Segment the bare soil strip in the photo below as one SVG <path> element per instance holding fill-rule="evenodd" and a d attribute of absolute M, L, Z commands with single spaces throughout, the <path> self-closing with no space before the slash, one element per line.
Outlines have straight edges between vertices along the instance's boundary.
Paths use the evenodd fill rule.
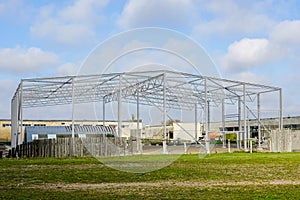
<path fill-rule="evenodd" d="M 183 187 L 204 188 L 208 188 L 220 186 L 235 186 L 256 185 L 260 186 L 267 185 L 300 185 L 300 180 L 272 180 L 274 181 L 269 181 L 263 182 L 265 181 L 257 182 L 246 181 L 238 182 L 222 182 L 218 181 L 198 182 L 187 182 L 189 181 L 181 182 L 164 181 L 162 182 L 143 182 L 121 183 L 111 183 L 89 184 L 80 183 L 64 184 L 62 183 L 52 184 L 32 185 L 25 188 L 35 188 L 51 190 L 65 190 L 65 189 L 69 190 L 100 189 L 116 188 L 133 187 L 165 187 L 172 186 Z"/>

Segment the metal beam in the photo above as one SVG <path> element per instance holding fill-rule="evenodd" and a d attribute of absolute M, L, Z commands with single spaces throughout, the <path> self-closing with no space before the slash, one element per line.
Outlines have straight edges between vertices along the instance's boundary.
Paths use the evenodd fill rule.
<path fill-rule="evenodd" d="M 242 132 L 241 117 L 241 97 L 238 97 L 238 125 L 239 129 L 237 137 L 237 143 L 238 149 L 241 149 L 242 147 L 241 143 L 242 139 L 241 141 Z"/>
<path fill-rule="evenodd" d="M 260 93 L 258 93 L 257 96 L 257 112 L 258 128 L 258 149 L 261 149 L 261 119 L 260 117 L 261 115 L 260 110 L 261 112 L 260 107 Z"/>
<path fill-rule="evenodd" d="M 105 104 L 105 97 L 103 97 L 102 108 L 102 123 L 104 127 L 105 125 L 105 119 L 106 121 L 105 117 L 106 113 L 105 106 L 106 102 Z"/>
<path fill-rule="evenodd" d="M 195 104 L 195 118 L 194 116 L 195 124 L 195 140 L 197 144 L 198 138 L 198 117 L 197 119 L 198 113 L 197 108 L 197 104 Z"/>
<path fill-rule="evenodd" d="M 74 111 L 75 107 L 75 89 L 74 82 L 74 78 L 72 78 L 72 136 L 73 140 L 75 137 L 75 133 L 74 135 L 75 129 L 74 130 L 75 126 L 74 128 L 75 113 Z"/>
<path fill-rule="evenodd" d="M 205 141 L 206 153 L 209 154 L 210 154 L 210 144 L 209 127 L 209 113 L 208 108 L 209 110 L 208 106 L 209 108 L 208 101 L 208 96 L 207 83 L 207 79 L 205 79 Z"/>
<path fill-rule="evenodd" d="M 168 154 L 166 142 L 167 130 L 166 128 L 167 124 L 166 125 L 167 121 L 167 115 L 166 106 L 167 100 L 166 95 L 167 97 L 166 90 L 166 76 L 164 72 L 163 81 L 163 100 L 164 98 L 163 103 L 163 122 L 164 126 L 163 137 L 163 154 Z"/>
<path fill-rule="evenodd" d="M 122 137 L 122 92 L 121 87 L 122 89 L 121 84 L 121 75 L 119 78 L 119 83 L 118 98 L 118 137 Z"/>
<path fill-rule="evenodd" d="M 224 98 L 222 101 L 222 132 L 223 144 L 223 148 L 226 148 L 226 141 L 225 126 L 225 107 Z"/>
<path fill-rule="evenodd" d="M 141 135 L 142 134 L 140 130 L 140 108 L 139 97 L 139 93 L 138 90 L 136 95 L 137 97 L 136 107 L 137 105 L 136 109 L 138 110 L 136 110 L 137 120 L 137 136 L 136 134 L 137 140 L 137 149 L 138 153 L 141 153 L 142 148 L 141 139 L 142 138 Z"/>
<path fill-rule="evenodd" d="M 113 100 L 117 101 L 118 81 L 117 77 L 122 75 L 125 84 L 124 85 L 122 95 L 127 97 L 132 96 L 136 89 L 136 84 L 140 85 L 139 90 L 144 93 L 149 92 L 151 88 L 151 84 L 156 87 L 162 89 L 162 85 L 154 85 L 160 82 L 163 73 L 167 73 L 169 77 L 167 81 L 170 86 L 168 89 L 168 95 L 174 94 L 174 97 L 178 96 L 179 97 L 188 104 L 193 105 L 196 99 L 200 100 L 199 104 L 204 105 L 204 98 L 200 98 L 196 95 L 204 95 L 204 79 L 207 79 L 206 88 L 207 86 L 211 97 L 210 101 L 217 105 L 221 103 L 222 98 L 221 95 L 225 95 L 229 99 L 236 97 L 226 91 L 226 89 L 238 95 L 242 95 L 243 89 L 241 88 L 243 84 L 247 85 L 246 95 L 250 96 L 249 100 L 253 100 L 253 96 L 258 92 L 269 92 L 278 90 L 278 88 L 268 86 L 221 79 L 202 76 L 178 72 L 158 70 L 159 71 L 117 73 L 93 75 L 72 76 L 35 79 L 24 79 L 24 87 L 23 94 L 24 98 L 23 103 L 23 107 L 60 105 L 69 104 L 72 102 L 72 92 L 70 80 L 76 77 L 76 103 L 85 102 L 96 102 L 100 100 L 99 97 L 103 97 L 105 95 L 110 95 L 114 94 L 115 98 L 109 98 L 106 100 Z M 153 90 L 152 100 L 160 99 L 162 103 L 162 93 L 156 93 L 157 91 Z M 172 105 L 172 108 L 181 108 L 180 102 L 177 104 Z M 148 83 L 152 81 L 154 83 Z M 189 109 L 193 107 L 192 105 Z"/>
<path fill-rule="evenodd" d="M 244 83 L 243 88 L 243 113 L 244 127 L 243 132 L 244 148 L 245 152 L 247 149 L 247 125 L 246 116 L 247 118 L 246 113 L 247 115 L 246 110 L 246 86 Z"/>
<path fill-rule="evenodd" d="M 283 105 L 282 96 L 282 89 L 279 89 L 279 116 L 280 120 L 279 118 L 280 124 L 280 128 L 278 129 L 282 130 L 283 128 L 283 112 L 282 103 Z"/>

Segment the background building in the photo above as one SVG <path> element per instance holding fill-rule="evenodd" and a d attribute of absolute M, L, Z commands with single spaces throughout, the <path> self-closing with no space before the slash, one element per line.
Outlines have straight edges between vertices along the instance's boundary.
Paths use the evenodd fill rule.
<path fill-rule="evenodd" d="M 24 141 L 25 143 L 30 142 L 34 140 L 47 139 L 55 139 L 61 137 L 71 137 L 72 135 L 72 127 L 70 126 L 38 126 L 34 127 L 28 126 L 29 127 L 25 127 L 24 136 L 25 134 Z M 116 135 L 116 131 L 114 126 L 108 126 L 98 125 L 94 126 L 90 125 L 86 125 L 82 126 L 75 126 L 74 129 L 74 137 L 83 138 L 85 138 L 92 135 L 112 135 L 112 136 Z"/>
<path fill-rule="evenodd" d="M 72 125 L 72 121 L 70 120 L 23 120 L 23 124 L 22 131 L 23 135 L 22 137 L 24 142 L 25 136 L 24 138 L 25 127 L 31 127 L 52 126 L 63 126 L 63 127 L 67 126 L 71 127 Z M 11 120 L 5 119 L 1 119 L 0 122 L 0 142 L 11 142 Z M 124 137 L 130 137 L 132 133 L 136 131 L 137 127 L 137 122 L 138 121 L 135 120 L 131 121 L 123 121 L 122 124 L 122 133 Z M 103 121 L 82 120 L 84 121 L 76 121 L 74 125 L 75 126 L 83 127 L 86 126 L 98 126 L 103 125 Z M 117 133 L 118 130 L 118 126 L 117 128 L 118 122 L 116 121 L 106 121 L 104 126 L 109 126 L 114 127 L 114 128 Z M 142 121 L 140 121 L 140 127 L 142 127 Z"/>
<path fill-rule="evenodd" d="M 60 134 L 59 132 L 66 134 L 70 133 L 72 122 L 71 120 L 23 120 L 23 141 L 30 141 L 34 139 L 49 138 L 53 138 L 55 134 Z M 178 143 L 187 142 L 194 143 L 196 138 L 200 139 L 204 138 L 204 127 L 202 123 L 197 123 L 197 129 L 195 123 L 179 122 L 168 123 L 166 134 L 167 141 Z M 292 150 L 300 150 L 300 116 L 295 117 L 287 117 L 283 118 L 284 125 L 284 129 L 288 129 L 290 130 L 292 145 Z M 164 128 L 163 124 L 149 125 L 142 126 L 142 122 L 140 120 L 140 130 L 142 133 L 142 138 L 152 140 L 163 141 Z M 76 128 L 81 130 L 81 133 L 75 131 L 75 134 L 85 134 L 82 132 L 104 133 L 98 128 L 103 126 L 103 121 L 76 121 L 74 125 L 76 131 Z M 271 137 L 271 133 L 279 128 L 279 122 L 278 118 L 269 118 L 265 119 L 261 119 L 261 135 L 263 140 L 267 140 Z M 11 139 L 11 121 L 7 119 L 2 119 L 0 122 L 0 142 L 5 142 L 9 143 Z M 132 121 L 122 121 L 122 132 L 124 137 L 137 136 L 137 120 Z M 217 139 L 222 140 L 222 122 L 210 122 L 210 139 Z M 239 126 L 237 121 L 225 121 L 225 130 L 226 134 L 237 134 L 239 131 Z M 249 128 L 249 138 L 258 138 L 257 120 L 250 120 L 247 121 L 247 128 Z M 116 134 L 118 130 L 118 121 L 106 121 L 105 125 L 112 128 Z M 26 126 L 28 131 L 30 131 L 30 138 L 26 139 L 24 134 Z M 50 133 L 46 136 L 42 136 L 44 133 Z M 43 129 L 43 127 L 49 127 L 49 129 Z M 62 129 L 65 131 L 58 131 Z"/>

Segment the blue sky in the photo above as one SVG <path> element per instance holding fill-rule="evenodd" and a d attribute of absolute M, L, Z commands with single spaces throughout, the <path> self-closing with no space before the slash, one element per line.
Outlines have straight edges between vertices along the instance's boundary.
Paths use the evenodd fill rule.
<path fill-rule="evenodd" d="M 69 0 L 63 1 L 31 0 L 0 0 L 0 26 L 1 30 L 0 55 L 0 118 L 10 118 L 10 101 L 19 81 L 23 78 L 73 75 L 77 72 L 87 56 L 99 43 L 117 33 L 135 28 L 148 27 L 159 27 L 171 29 L 182 33 L 192 38 L 206 50 L 214 61 L 222 77 L 226 78 L 277 86 L 283 88 L 284 100 L 284 116 L 300 115 L 300 78 L 300 2 L 295 0 L 235 0 L 194 0 L 127 0 L 116 1 L 110 0 Z"/>

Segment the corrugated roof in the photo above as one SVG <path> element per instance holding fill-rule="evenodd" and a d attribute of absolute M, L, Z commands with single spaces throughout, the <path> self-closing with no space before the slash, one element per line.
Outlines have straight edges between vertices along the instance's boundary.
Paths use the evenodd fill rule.
<path fill-rule="evenodd" d="M 68 135 L 72 134 L 72 127 L 70 126 L 27 126 L 29 127 L 25 127 L 25 132 L 24 130 L 25 138 L 25 142 L 28 142 L 32 140 L 32 135 L 36 134 L 41 135 L 55 134 L 56 135 Z M 90 125 L 86 125 L 84 126 L 74 126 L 74 133 L 77 134 L 111 134 L 115 135 L 116 133 L 115 128 L 112 126 L 103 126 L 99 125 L 95 126 Z"/>

